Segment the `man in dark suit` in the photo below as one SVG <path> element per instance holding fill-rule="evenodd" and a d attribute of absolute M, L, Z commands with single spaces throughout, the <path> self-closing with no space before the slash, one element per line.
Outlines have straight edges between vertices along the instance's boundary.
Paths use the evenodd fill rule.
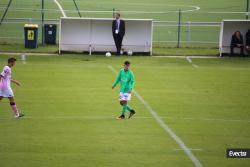
<path fill-rule="evenodd" d="M 246 37 L 246 50 L 248 54 L 249 57 L 250 53 L 250 28 L 246 34 L 245 39 Z"/>
<path fill-rule="evenodd" d="M 236 31 L 232 36 L 231 43 L 231 47 L 230 45 L 231 50 L 231 54 L 233 57 L 234 53 L 234 48 L 240 48 L 241 52 L 241 54 L 240 52 L 241 56 L 244 56 L 244 48 L 243 41 L 243 37 L 240 31 Z"/>
<path fill-rule="evenodd" d="M 125 21 L 124 21 L 120 19 L 120 13 L 116 13 L 115 15 L 115 19 L 112 23 L 112 31 L 114 40 L 117 50 L 117 55 L 121 55 L 121 49 L 123 38 L 125 34 Z"/>

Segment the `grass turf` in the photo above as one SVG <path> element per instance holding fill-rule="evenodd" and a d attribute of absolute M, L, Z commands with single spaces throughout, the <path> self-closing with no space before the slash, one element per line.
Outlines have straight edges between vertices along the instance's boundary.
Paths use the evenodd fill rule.
<path fill-rule="evenodd" d="M 217 56 L 219 55 L 219 51 L 218 48 L 180 48 L 164 47 L 156 45 L 155 47 L 154 45 L 153 54 L 155 56 L 209 56 Z M 20 44 L 11 44 L 13 45 L 8 44 L 2 45 L 0 43 L 0 51 L 2 52 L 21 53 L 50 53 L 54 54 L 58 53 L 58 45 L 45 45 L 43 46 L 39 45 L 38 48 L 34 49 L 24 48 L 24 45 Z M 102 54 L 103 56 L 103 53 L 93 53 L 98 55 Z M 84 53 L 78 53 L 82 55 Z"/>
<path fill-rule="evenodd" d="M 6 99 L 0 102 L 0 164 L 4 167 L 17 166 L 21 167 L 46 166 L 56 167 L 71 166 L 125 166 L 148 167 L 155 166 L 188 167 L 194 166 L 177 144 L 159 126 L 143 105 L 134 95 L 130 104 L 137 110 L 137 115 L 131 120 L 120 121 L 113 119 L 120 114 L 121 109 L 118 103 L 118 90 L 112 91 L 111 86 L 115 78 L 114 73 L 106 66 L 110 65 L 119 70 L 124 60 L 129 59 L 132 63 L 132 68 L 136 77 L 136 89 L 142 96 L 183 141 L 190 148 L 199 150 L 192 151 L 205 167 L 211 167 L 218 166 L 223 167 L 246 166 L 250 163 L 249 159 L 225 159 L 225 148 L 236 148 L 240 147 L 249 148 L 250 144 L 249 136 L 250 118 L 249 90 L 250 86 L 249 71 L 250 59 L 239 58 L 231 59 L 194 59 L 193 63 L 200 67 L 196 69 L 184 59 L 176 59 L 145 57 L 134 57 L 110 58 L 89 56 L 69 55 L 59 57 L 27 57 L 27 64 L 23 64 L 19 60 L 13 71 L 13 78 L 19 80 L 22 84 L 21 88 L 13 85 L 17 104 L 26 115 L 24 119 L 18 120 L 14 119 Z M 0 60 L 0 65 L 4 66 L 7 56 L 1 55 Z"/>

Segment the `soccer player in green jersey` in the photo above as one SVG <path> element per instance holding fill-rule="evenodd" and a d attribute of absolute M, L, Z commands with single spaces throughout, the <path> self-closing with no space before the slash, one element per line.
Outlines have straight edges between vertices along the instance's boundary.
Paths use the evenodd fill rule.
<path fill-rule="evenodd" d="M 134 79 L 134 75 L 132 71 L 130 69 L 130 63 L 129 61 L 125 61 L 124 64 L 124 68 L 120 70 L 120 71 L 112 87 L 113 90 L 119 82 L 120 84 L 120 94 L 119 101 L 120 99 L 120 104 L 122 107 L 122 112 L 120 116 L 116 119 L 125 119 L 125 112 L 128 111 L 129 111 L 129 118 L 130 118 L 136 113 L 133 109 L 129 107 L 127 103 L 131 100 L 131 95 L 132 91 L 134 88 L 135 81 Z"/>

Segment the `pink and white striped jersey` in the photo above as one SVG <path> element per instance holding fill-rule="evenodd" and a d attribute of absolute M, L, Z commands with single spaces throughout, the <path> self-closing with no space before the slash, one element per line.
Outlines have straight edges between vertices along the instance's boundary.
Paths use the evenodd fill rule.
<path fill-rule="evenodd" d="M 3 89 L 7 89 L 11 87 L 11 68 L 9 66 L 5 66 L 3 69 L 3 70 L 0 75 L 2 76 L 2 78 L 0 82 L 0 89 L 5 90 Z"/>

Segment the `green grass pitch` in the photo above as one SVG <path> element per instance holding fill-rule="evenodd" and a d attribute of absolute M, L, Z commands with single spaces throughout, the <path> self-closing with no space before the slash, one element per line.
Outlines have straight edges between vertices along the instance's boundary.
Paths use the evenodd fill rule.
<path fill-rule="evenodd" d="M 13 70 L 13 78 L 18 80 L 22 83 L 22 87 L 13 86 L 17 103 L 19 107 L 27 116 L 19 120 L 14 119 L 8 103 L 6 99 L 0 102 L 0 167 L 75 167 L 79 166 L 94 167 L 129 167 L 167 167 L 193 167 L 194 165 L 191 161 L 175 142 L 156 122 L 142 103 L 134 95 L 130 104 L 138 111 L 133 119 L 121 121 L 115 119 L 120 113 L 121 108 L 118 103 L 118 89 L 110 90 L 116 75 L 107 67 L 111 66 L 118 71 L 121 67 L 124 60 L 129 59 L 132 63 L 132 68 L 136 77 L 136 90 L 158 114 L 169 127 L 177 134 L 200 161 L 204 167 L 247 167 L 250 163 L 249 159 L 226 159 L 225 154 L 226 148 L 250 148 L 250 135 L 249 131 L 250 125 L 250 81 L 249 74 L 250 59 L 193 59 L 193 63 L 199 66 L 194 68 L 186 59 L 176 59 L 149 57 L 132 57 L 112 58 L 72 55 L 51 57 L 41 56 L 27 57 L 27 63 L 23 65 L 19 57 L 17 64 Z M 5 63 L 7 56 L 1 55 L 0 60 L 1 68 Z"/>

